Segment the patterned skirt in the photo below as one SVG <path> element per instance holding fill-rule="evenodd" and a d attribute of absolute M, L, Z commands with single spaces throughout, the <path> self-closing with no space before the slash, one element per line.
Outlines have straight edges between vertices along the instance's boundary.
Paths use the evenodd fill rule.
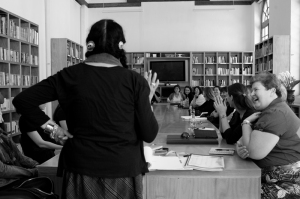
<path fill-rule="evenodd" d="M 62 199 L 143 199 L 143 189 L 142 178 L 143 178 L 141 174 L 135 177 L 121 178 L 107 178 L 93 177 L 74 173 L 66 171 L 65 170 L 63 178 Z"/>
<path fill-rule="evenodd" d="M 274 166 L 270 168 L 263 168 L 262 171 L 262 179 L 261 177 L 262 183 L 261 187 L 262 189 L 261 198 L 264 199 L 275 199 L 279 198 L 286 199 L 299 199 L 300 197 L 300 161 L 296 163 L 283 166 Z"/>

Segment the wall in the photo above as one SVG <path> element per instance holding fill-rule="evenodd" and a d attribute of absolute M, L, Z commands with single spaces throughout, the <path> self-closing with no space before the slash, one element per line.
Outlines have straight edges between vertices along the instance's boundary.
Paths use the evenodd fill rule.
<path fill-rule="evenodd" d="M 89 9 L 89 27 L 98 20 L 106 18 L 110 18 L 115 20 L 122 25 L 127 41 L 124 47 L 128 51 L 253 51 L 254 47 L 253 20 L 254 16 L 252 6 L 196 6 L 196 11 L 193 1 L 185 2 L 142 2 L 141 12 L 135 12 L 137 8 L 122 8 L 118 9 L 114 8 L 97 8 Z"/>

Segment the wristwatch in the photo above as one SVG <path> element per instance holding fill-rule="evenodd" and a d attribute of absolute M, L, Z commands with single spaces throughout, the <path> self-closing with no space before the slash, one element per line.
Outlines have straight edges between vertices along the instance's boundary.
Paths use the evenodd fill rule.
<path fill-rule="evenodd" d="M 50 135 L 50 138 L 54 139 L 55 137 L 56 131 L 57 133 L 58 125 L 56 124 L 47 124 L 44 130 L 45 133 Z"/>
<path fill-rule="evenodd" d="M 250 125 L 251 126 L 252 125 L 250 121 L 246 120 L 244 120 L 241 124 L 242 127 L 244 124 Z"/>

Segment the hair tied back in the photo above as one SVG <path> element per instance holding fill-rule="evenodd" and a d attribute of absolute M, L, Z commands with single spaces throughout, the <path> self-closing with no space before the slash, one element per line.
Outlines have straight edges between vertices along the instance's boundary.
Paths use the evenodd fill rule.
<path fill-rule="evenodd" d="M 87 51 L 93 51 L 93 50 L 95 47 L 95 43 L 93 41 L 89 41 L 87 44 Z"/>

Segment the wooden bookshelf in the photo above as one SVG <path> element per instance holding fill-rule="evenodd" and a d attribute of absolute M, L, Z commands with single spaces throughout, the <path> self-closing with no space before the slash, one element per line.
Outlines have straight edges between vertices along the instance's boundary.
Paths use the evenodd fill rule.
<path fill-rule="evenodd" d="M 64 68 L 73 65 L 83 62 L 84 58 L 83 46 L 66 38 L 52 38 L 51 41 L 51 74 L 53 75 Z M 54 113 L 58 103 L 57 101 L 53 102 L 52 103 L 52 113 Z"/>
<path fill-rule="evenodd" d="M 19 116 L 16 112 L 12 102 L 13 98 L 21 92 L 32 85 L 36 84 L 39 80 L 39 32 L 38 25 L 31 22 L 21 17 L 1 8 L 0 9 L 0 91 L 6 100 L 1 106 L 2 115 L 4 120 L 6 131 L 10 133 L 10 136 L 15 136 L 20 134 L 18 124 Z"/>
<path fill-rule="evenodd" d="M 148 70 L 149 66 L 147 66 L 148 60 L 159 60 L 163 59 L 165 60 L 169 59 L 188 60 L 189 70 L 188 81 L 186 84 L 182 83 L 178 84 L 182 87 L 189 85 L 193 87 L 196 86 L 227 86 L 237 82 L 247 85 L 250 83 L 250 79 L 254 74 L 254 53 L 250 51 L 248 52 L 210 52 L 201 51 L 197 52 L 127 52 L 127 60 L 129 68 L 132 69 L 141 74 L 146 70 Z"/>
<path fill-rule="evenodd" d="M 268 71 L 275 74 L 279 74 L 281 72 L 290 71 L 290 36 L 288 35 L 274 35 L 268 39 L 255 45 L 255 73 L 258 73 L 262 71 Z"/>

